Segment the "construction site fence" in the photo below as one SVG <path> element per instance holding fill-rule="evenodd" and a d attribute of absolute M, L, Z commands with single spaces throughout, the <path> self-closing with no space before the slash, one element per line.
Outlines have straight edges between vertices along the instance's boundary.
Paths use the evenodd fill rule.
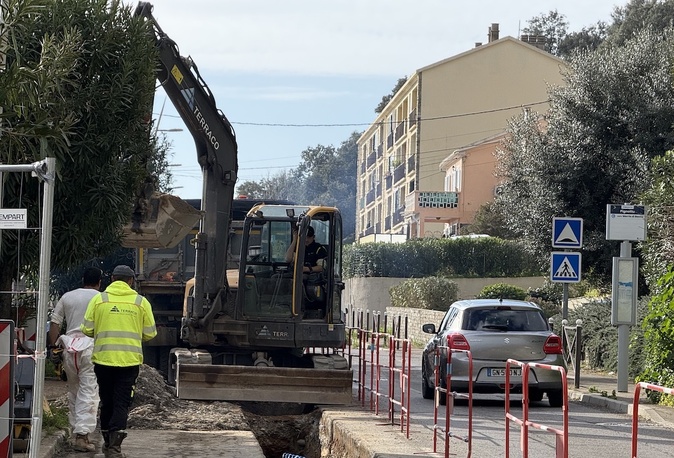
<path fill-rule="evenodd" d="M 468 447 L 467 457 L 470 458 L 472 453 L 472 429 L 473 407 L 473 361 L 470 350 L 454 349 L 447 346 L 437 346 L 434 356 L 434 377 L 435 381 L 434 402 L 433 453 L 438 453 L 437 447 L 438 437 L 444 439 L 444 458 L 450 458 L 450 439 L 454 438 L 466 443 Z M 452 356 L 455 352 L 465 354 L 468 360 L 468 393 L 458 393 L 451 390 L 452 368 Z M 466 399 L 468 403 L 468 432 L 464 435 L 455 434 L 451 429 L 451 418 L 453 411 L 454 402 L 456 398 Z M 444 427 L 439 425 L 439 420 L 440 401 L 444 395 Z M 442 375 L 442 353 L 446 354 L 445 371 L 445 389 L 440 382 Z"/>
<path fill-rule="evenodd" d="M 346 342 L 344 352 L 356 379 L 358 400 L 362 406 L 368 408 L 377 415 L 386 410 L 390 424 L 400 424 L 400 429 L 409 439 L 410 431 L 411 371 L 412 343 L 408 337 L 408 317 L 393 316 L 361 310 L 353 310 L 346 316 Z"/>
<path fill-rule="evenodd" d="M 670 395 L 674 395 L 674 389 L 644 382 L 640 382 L 635 385 L 633 404 L 632 417 L 632 425 L 631 454 L 632 458 L 637 458 L 638 441 L 639 407 L 640 393 L 642 388 L 648 390 L 654 391 Z"/>
<path fill-rule="evenodd" d="M 505 457 L 509 458 L 510 448 L 510 424 L 511 420 L 520 426 L 520 448 L 523 458 L 528 458 L 529 427 L 555 434 L 556 441 L 555 448 L 555 458 L 568 458 L 568 388 L 565 368 L 561 366 L 533 363 L 526 363 L 511 359 L 506 360 L 505 381 Z M 529 389 L 528 384 L 530 368 L 534 368 L 561 372 L 563 400 L 562 405 L 563 426 L 562 430 L 536 423 L 529 419 Z M 515 417 L 510 411 L 510 383 L 511 377 L 510 370 L 512 366 L 519 366 L 521 371 L 522 401 L 522 418 Z"/>

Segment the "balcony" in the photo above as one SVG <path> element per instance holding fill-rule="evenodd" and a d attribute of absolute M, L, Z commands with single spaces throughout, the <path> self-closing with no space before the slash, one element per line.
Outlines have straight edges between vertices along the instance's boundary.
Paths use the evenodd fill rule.
<path fill-rule="evenodd" d="M 366 167 L 369 168 L 376 163 L 376 152 L 373 151 L 373 152 L 368 155 L 367 160 Z"/>
<path fill-rule="evenodd" d="M 399 165 L 394 169 L 393 174 L 393 182 L 396 183 L 405 177 L 405 165 L 404 163 Z"/>
<path fill-rule="evenodd" d="M 407 169 L 408 173 L 409 173 L 415 170 L 415 158 L 414 154 L 407 159 Z"/>
<path fill-rule="evenodd" d="M 457 210 L 460 193 L 450 192 L 441 192 L 415 191 L 406 195 L 405 200 L 405 209 L 407 214 L 417 214 L 422 217 L 449 218 L 456 217 L 460 211 Z"/>
<path fill-rule="evenodd" d="M 393 145 L 394 141 L 394 137 L 392 131 L 387 137 L 387 149 L 391 148 Z"/>
<path fill-rule="evenodd" d="M 405 134 L 405 121 L 401 121 L 397 126 L 395 130 L 395 140 L 397 141 L 402 138 Z"/>
<path fill-rule="evenodd" d="M 372 189 L 367 193 L 366 198 L 366 205 L 368 205 L 374 201 L 375 197 L 375 189 Z"/>
<path fill-rule="evenodd" d="M 374 234 L 375 232 L 375 227 L 373 226 L 369 226 L 363 231 L 363 235 L 367 235 Z"/>
<path fill-rule="evenodd" d="M 416 126 L 417 122 L 417 113 L 415 108 L 414 110 L 410 112 L 408 117 L 409 127 L 410 129 L 415 126 Z"/>
<path fill-rule="evenodd" d="M 403 213 L 403 209 L 399 208 L 393 213 L 392 218 L 392 225 L 394 226 L 404 221 Z"/>

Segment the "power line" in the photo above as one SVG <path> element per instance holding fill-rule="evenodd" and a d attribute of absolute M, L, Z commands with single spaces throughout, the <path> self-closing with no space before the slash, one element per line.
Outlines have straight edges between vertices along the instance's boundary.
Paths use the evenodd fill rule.
<path fill-rule="evenodd" d="M 305 123 L 300 124 L 290 123 L 263 123 L 236 121 L 230 121 L 231 124 L 264 127 L 290 127 L 294 128 L 305 127 L 357 127 L 377 125 L 383 125 L 388 123 L 388 121 L 359 123 L 323 123 L 319 124 Z M 504 111 L 508 111 L 514 109 L 534 106 L 549 103 L 549 98 L 547 100 L 525 104 L 516 105 L 507 107 L 450 115 L 439 116 L 426 118 L 418 118 L 416 122 L 432 121 L 437 120 L 458 118 L 499 112 Z M 175 115 L 163 114 L 164 117 L 180 118 L 180 115 Z"/>

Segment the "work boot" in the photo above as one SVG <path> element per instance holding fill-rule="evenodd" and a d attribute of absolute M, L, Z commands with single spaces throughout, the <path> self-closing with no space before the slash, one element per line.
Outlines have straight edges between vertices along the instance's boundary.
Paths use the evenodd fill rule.
<path fill-rule="evenodd" d="M 127 435 L 125 431 L 111 431 L 109 434 L 109 445 L 105 453 L 106 458 L 126 458 L 126 455 L 122 453 L 121 449 L 121 445 L 124 439 Z"/>
<path fill-rule="evenodd" d="M 88 434 L 77 434 L 73 445 L 73 449 L 80 452 L 92 452 L 96 450 L 95 445 L 89 442 Z"/>
<path fill-rule="evenodd" d="M 107 453 L 110 443 L 110 435 L 108 430 L 101 430 L 101 433 L 103 437 L 104 442 L 102 448 L 103 453 Z"/>

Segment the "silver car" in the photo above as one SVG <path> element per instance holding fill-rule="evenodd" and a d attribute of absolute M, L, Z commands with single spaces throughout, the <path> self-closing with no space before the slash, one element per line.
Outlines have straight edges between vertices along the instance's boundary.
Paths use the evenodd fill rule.
<path fill-rule="evenodd" d="M 505 368 L 507 359 L 514 359 L 523 362 L 532 362 L 565 367 L 561 338 L 552 332 L 540 308 L 534 303 L 515 300 L 480 299 L 455 301 L 446 313 L 438 329 L 432 324 L 424 324 L 422 329 L 433 336 L 424 348 L 422 360 L 422 396 L 427 399 L 433 399 L 435 387 L 434 369 L 436 348 L 443 347 L 470 350 L 473 360 L 473 393 L 500 393 L 505 391 Z M 561 407 L 563 402 L 562 378 L 560 372 L 547 369 L 532 367 L 529 374 L 529 396 L 531 401 L 541 401 L 545 392 L 551 407 Z M 452 352 L 450 391 L 468 392 L 469 369 L 467 353 Z M 521 367 L 511 364 L 510 384 L 511 392 L 522 392 Z M 446 369 L 447 351 L 441 348 L 440 359 L 441 387 L 446 388 Z"/>

